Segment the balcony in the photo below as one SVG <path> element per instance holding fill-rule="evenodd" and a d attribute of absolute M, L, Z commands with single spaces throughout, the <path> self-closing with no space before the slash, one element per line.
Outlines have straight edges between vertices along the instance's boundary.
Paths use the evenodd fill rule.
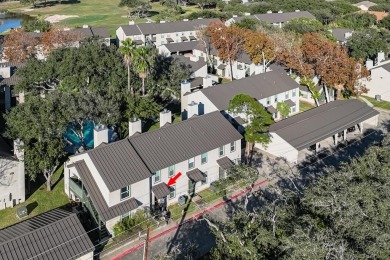
<path fill-rule="evenodd" d="M 81 181 L 77 179 L 73 178 L 70 178 L 69 181 L 69 187 L 72 192 L 79 198 L 81 202 L 86 198 L 86 192 L 83 190 Z"/>

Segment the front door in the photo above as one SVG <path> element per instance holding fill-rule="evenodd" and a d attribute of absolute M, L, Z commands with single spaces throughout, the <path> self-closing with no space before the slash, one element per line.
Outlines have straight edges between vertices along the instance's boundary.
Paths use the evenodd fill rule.
<path fill-rule="evenodd" d="M 188 193 L 190 196 L 194 194 L 195 192 L 195 187 L 196 183 L 191 180 L 189 180 L 188 185 Z"/>
<path fill-rule="evenodd" d="M 219 168 L 219 179 L 224 179 L 225 177 L 225 172 L 220 166 Z"/>

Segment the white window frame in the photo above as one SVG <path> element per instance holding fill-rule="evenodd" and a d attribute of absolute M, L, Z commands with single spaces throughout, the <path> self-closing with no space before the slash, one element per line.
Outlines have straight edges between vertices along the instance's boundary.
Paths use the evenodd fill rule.
<path fill-rule="evenodd" d="M 159 170 L 160 171 L 156 171 L 153 175 L 153 179 L 154 183 L 158 183 L 161 182 L 161 171 Z M 157 174 L 159 179 L 156 181 L 156 178 Z"/>
<path fill-rule="evenodd" d="M 291 107 L 291 112 L 294 113 L 296 112 L 296 106 L 292 106 L 294 107 Z"/>
<path fill-rule="evenodd" d="M 289 91 L 285 92 L 285 98 L 286 100 L 289 99 L 289 92 L 287 92 Z"/>
<path fill-rule="evenodd" d="M 222 147 L 219 147 L 218 154 L 219 152 L 219 157 L 221 157 L 225 155 L 225 151 L 224 146 L 220 146 Z M 222 150 L 222 155 L 221 153 Z"/>
<path fill-rule="evenodd" d="M 173 185 L 169 187 L 170 192 L 168 197 L 170 201 L 171 200 L 176 198 L 176 185 Z M 173 192 L 173 196 L 171 196 L 172 194 Z"/>
<path fill-rule="evenodd" d="M 267 105 L 270 105 L 271 103 L 271 98 L 269 97 L 267 97 L 266 102 Z"/>
<path fill-rule="evenodd" d="M 127 199 L 131 197 L 131 186 L 126 186 L 120 189 L 120 201 L 126 200 Z M 123 195 L 124 193 L 128 193 L 128 196 L 124 197 L 122 197 L 122 193 Z M 124 191 L 123 193 L 122 189 L 124 189 L 127 188 L 127 191 Z"/>
<path fill-rule="evenodd" d="M 296 90 L 294 90 L 296 89 L 292 90 L 292 97 L 295 97 L 296 95 Z"/>
<path fill-rule="evenodd" d="M 171 177 L 175 175 L 175 165 L 172 165 L 168 167 L 168 177 Z M 171 167 L 173 169 L 171 172 Z"/>
<path fill-rule="evenodd" d="M 230 153 L 237 151 L 236 150 L 236 142 L 234 141 L 230 143 Z M 233 146 L 233 150 L 232 148 Z"/>
<path fill-rule="evenodd" d="M 208 158 L 207 153 L 208 152 L 201 154 L 201 164 L 204 164 L 208 162 Z M 204 157 L 203 159 L 203 155 L 205 155 L 205 161 L 203 161 Z"/>
<path fill-rule="evenodd" d="M 193 158 L 188 159 L 188 168 L 189 170 L 195 168 L 195 157 Z M 191 165 L 190 167 L 191 163 L 193 164 L 191 168 Z M 191 161 L 192 159 L 192 162 Z"/>

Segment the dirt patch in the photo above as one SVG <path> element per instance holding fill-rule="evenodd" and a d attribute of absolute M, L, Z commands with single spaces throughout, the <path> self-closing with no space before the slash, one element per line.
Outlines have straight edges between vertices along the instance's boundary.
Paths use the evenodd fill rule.
<path fill-rule="evenodd" d="M 77 15 L 54 15 L 50 16 L 44 19 L 47 21 L 51 23 L 57 23 L 65 19 L 69 18 L 78 17 Z"/>

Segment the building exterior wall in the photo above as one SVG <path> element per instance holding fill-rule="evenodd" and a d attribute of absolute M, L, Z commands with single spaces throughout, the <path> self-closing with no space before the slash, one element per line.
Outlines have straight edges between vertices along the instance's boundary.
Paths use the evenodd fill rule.
<path fill-rule="evenodd" d="M 77 258 L 77 260 L 90 260 L 94 258 L 94 252 L 92 251 L 84 255 Z"/>
<path fill-rule="evenodd" d="M 131 193 L 129 198 L 133 197 L 135 198 L 142 203 L 142 206 L 149 206 L 150 204 L 150 191 L 149 193 L 150 185 L 150 181 L 149 179 L 145 179 L 143 180 L 138 182 L 130 185 L 130 189 Z M 120 198 L 120 189 L 109 194 L 109 199 L 110 203 L 109 206 L 113 206 L 122 202 Z M 125 184 L 124 187 L 126 186 Z"/>
<path fill-rule="evenodd" d="M 368 89 L 368 93 L 366 95 L 370 97 L 375 98 L 375 95 L 381 95 L 381 99 L 385 100 L 386 101 L 390 101 L 390 72 L 381 67 L 371 69 L 371 79 L 370 81 L 364 80 L 360 81 L 364 84 L 365 84 Z"/>
<path fill-rule="evenodd" d="M 366 120 L 362 122 L 364 127 L 367 125 L 372 126 L 378 126 L 379 120 L 379 115 L 377 115 L 373 117 Z"/>
<path fill-rule="evenodd" d="M 217 107 L 200 91 L 195 91 L 190 94 L 186 95 L 186 103 L 182 103 L 182 106 L 181 111 L 187 110 L 187 106 L 193 101 L 197 103 L 202 103 L 204 106 L 204 111 L 203 109 L 204 114 L 207 114 L 213 112 L 218 111 Z"/>
<path fill-rule="evenodd" d="M 270 143 L 266 146 L 257 143 L 256 142 L 255 147 L 265 151 L 277 157 L 284 157 L 289 162 L 297 162 L 298 160 L 298 151 L 277 134 L 271 132 L 270 134 L 271 140 L 270 138 Z"/>
<path fill-rule="evenodd" d="M 205 64 L 205 65 L 196 71 L 193 72 L 192 76 L 195 77 L 201 77 L 203 78 L 207 76 L 207 64 Z"/>
<path fill-rule="evenodd" d="M 189 179 L 186 173 L 196 168 L 197 168 L 203 173 L 207 172 L 208 179 L 206 184 L 201 185 L 200 182 L 196 184 L 196 192 L 204 189 L 209 187 L 211 182 L 219 179 L 219 167 L 216 161 L 222 157 L 227 156 L 230 160 L 235 161 L 241 161 L 241 140 L 236 140 L 235 145 L 236 149 L 231 152 L 230 149 L 230 144 L 224 145 L 224 150 L 225 152 L 223 156 L 219 157 L 219 148 L 215 149 L 211 151 L 207 152 L 207 162 L 203 164 L 201 162 L 201 155 L 197 155 L 195 158 L 195 164 L 194 168 L 189 169 L 188 160 L 175 164 L 174 167 L 175 167 L 174 172 L 176 174 L 180 172 L 183 175 L 177 179 L 175 187 L 176 193 L 173 198 L 169 198 L 168 194 L 167 205 L 177 203 L 179 196 L 184 195 L 188 195 L 188 191 L 189 187 L 188 185 Z M 169 168 L 165 168 L 160 170 L 160 181 L 155 183 L 154 176 L 152 178 L 152 186 L 156 185 L 162 182 L 168 183 L 170 176 L 168 176 L 169 172 Z M 134 194 L 135 198 L 139 197 L 135 194 Z"/>
<path fill-rule="evenodd" d="M 0 210 L 5 208 L 12 207 L 25 201 L 25 170 L 24 163 L 25 162 L 6 158 L 0 158 Z"/>

